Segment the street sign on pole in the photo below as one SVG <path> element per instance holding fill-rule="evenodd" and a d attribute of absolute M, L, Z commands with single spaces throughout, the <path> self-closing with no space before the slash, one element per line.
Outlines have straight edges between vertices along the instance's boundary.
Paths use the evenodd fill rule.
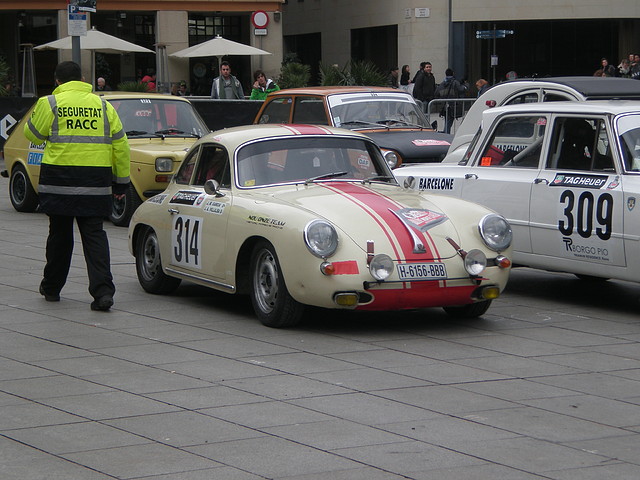
<path fill-rule="evenodd" d="M 514 34 L 514 30 L 476 30 L 476 39 L 489 39 L 504 38 L 508 35 Z"/>
<path fill-rule="evenodd" d="M 68 36 L 87 36 L 87 22 L 88 12 L 80 11 L 76 5 L 68 4 Z"/>

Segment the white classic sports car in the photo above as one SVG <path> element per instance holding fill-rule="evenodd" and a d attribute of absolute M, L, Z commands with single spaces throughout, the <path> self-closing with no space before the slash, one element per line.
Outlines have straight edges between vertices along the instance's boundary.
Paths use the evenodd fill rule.
<path fill-rule="evenodd" d="M 279 327 L 295 325 L 301 318 L 304 305 L 332 308 L 367 310 L 395 310 L 442 306 L 452 315 L 471 317 L 482 315 L 506 285 L 510 269 L 511 228 L 504 218 L 478 205 L 456 199 L 426 195 L 399 187 L 378 147 L 364 135 L 330 127 L 303 125 L 260 125 L 221 130 L 201 138 L 188 153 L 168 189 L 143 203 L 135 212 L 129 228 L 129 247 L 136 259 L 137 274 L 142 287 L 150 293 L 170 293 L 183 279 L 230 293 L 249 293 L 257 316 L 266 326 Z"/>
<path fill-rule="evenodd" d="M 396 178 L 405 186 L 424 192 L 445 194 L 480 203 L 504 215 L 512 226 L 514 234 L 514 264 L 549 270 L 573 273 L 583 278 L 614 278 L 640 282 L 640 207 L 636 205 L 640 193 L 640 101 L 605 101 L 529 104 L 491 109 L 484 112 L 481 127 L 459 165 L 444 164 L 401 168 L 395 171 Z"/>

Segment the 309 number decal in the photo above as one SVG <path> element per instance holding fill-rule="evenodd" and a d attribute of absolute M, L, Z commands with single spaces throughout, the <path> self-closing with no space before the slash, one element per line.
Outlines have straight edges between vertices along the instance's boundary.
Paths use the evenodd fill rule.
<path fill-rule="evenodd" d="M 574 192 L 570 190 L 564 190 L 560 196 L 560 203 L 564 205 L 563 214 L 564 218 L 559 219 L 558 224 L 559 231 L 565 236 L 571 236 L 575 232 L 583 238 L 590 238 L 596 224 L 595 233 L 601 240 L 607 240 L 611 237 L 613 217 L 613 198 L 611 194 L 607 193 L 603 193 L 596 199 L 591 191 L 583 191 L 576 200 Z"/>
<path fill-rule="evenodd" d="M 201 237 L 200 233 L 202 221 L 202 218 L 190 216 L 174 216 L 172 235 L 172 247 L 173 263 L 179 265 L 192 268 L 201 268 L 200 251 L 201 253 Z"/>

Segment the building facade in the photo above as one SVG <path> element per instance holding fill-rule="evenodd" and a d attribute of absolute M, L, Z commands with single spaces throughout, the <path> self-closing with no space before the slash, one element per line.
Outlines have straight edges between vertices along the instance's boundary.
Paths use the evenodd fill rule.
<path fill-rule="evenodd" d="M 186 81 L 192 94 L 209 95 L 212 79 L 218 75 L 218 60 L 215 56 L 187 59 L 171 57 L 172 53 L 210 39 L 216 35 L 268 51 L 271 55 L 249 57 L 235 56 L 228 58 L 232 66 L 232 73 L 239 77 L 248 96 L 252 82 L 252 71 L 261 68 L 269 75 L 278 75 L 282 59 L 282 45 L 281 0 L 248 0 L 244 1 L 182 0 L 167 1 L 137 0 L 130 1 L 98 0 L 96 13 L 89 13 L 89 28 L 94 27 L 101 31 L 155 51 L 158 44 L 166 47 L 170 82 Z M 68 13 L 65 1 L 37 0 L 14 1 L 0 0 L 0 53 L 10 66 L 15 83 L 20 84 L 24 59 L 24 44 L 36 46 L 68 36 Z M 95 77 L 105 77 L 114 90 L 120 82 L 140 80 L 147 72 L 156 69 L 158 60 L 154 54 L 146 53 L 103 54 L 97 53 L 95 63 Z M 59 61 L 72 59 L 71 50 L 51 51 L 33 50 L 38 95 L 50 93 L 53 86 L 53 70 Z M 257 34 L 252 23 L 252 13 L 265 10 L 269 19 L 268 26 Z M 91 77 L 91 52 L 82 52 L 81 60 L 86 79 Z"/>
<path fill-rule="evenodd" d="M 476 78 L 486 78 L 491 83 L 503 80 L 507 72 L 514 71 L 520 76 L 591 75 L 598 67 L 603 56 L 616 66 L 622 58 L 640 51 L 640 2 L 627 0 L 432 0 L 399 0 L 392 2 L 385 0 L 165 0 L 98 0 L 96 13 L 90 14 L 90 24 L 99 30 L 153 50 L 160 44 L 167 47 L 170 82 L 186 81 L 192 94 L 207 95 L 213 78 L 218 74 L 217 58 L 181 59 L 169 56 L 174 52 L 210 39 L 215 35 L 270 51 L 272 56 L 230 57 L 233 73 L 240 78 L 248 95 L 252 81 L 252 72 L 259 67 L 270 77 L 277 78 L 284 57 L 294 54 L 317 74 L 320 64 L 344 66 L 351 60 L 372 60 L 383 72 L 395 66 L 409 65 L 413 75 L 421 61 L 431 61 L 437 81 L 443 80 L 445 68 L 452 67 L 458 78 L 467 78 L 472 86 Z M 8 61 L 17 84 L 23 71 L 22 44 L 40 45 L 68 35 L 66 3 L 62 0 L 0 0 L 0 54 Z M 95 76 L 104 76 L 114 89 L 122 81 L 134 81 L 157 67 L 157 58 L 152 53 L 96 54 Z M 53 85 L 52 73 L 58 61 L 71 58 L 71 51 L 34 51 L 38 94 L 49 93 Z M 252 22 L 252 13 L 260 10 L 268 13 L 268 27 L 258 33 Z M 89 79 L 90 53 L 84 51 L 81 61 Z"/>
<path fill-rule="evenodd" d="M 431 61 L 437 81 L 443 80 L 445 68 L 452 67 L 459 78 L 468 78 L 472 86 L 476 78 L 485 78 L 492 83 L 503 80 L 507 72 L 515 70 L 520 76 L 591 75 L 599 67 L 601 57 L 607 57 L 611 64 L 618 65 L 622 58 L 640 51 L 640 2 L 623 0 L 480 0 L 400 0 L 393 2 L 382 0 L 289 0 L 283 7 L 284 24 L 283 29 L 285 52 L 294 51 L 304 63 L 344 64 L 350 60 L 373 60 L 383 71 L 395 66 L 409 65 L 413 75 L 421 61 Z M 476 32 L 491 37 L 495 31 L 504 38 L 476 38 Z"/>

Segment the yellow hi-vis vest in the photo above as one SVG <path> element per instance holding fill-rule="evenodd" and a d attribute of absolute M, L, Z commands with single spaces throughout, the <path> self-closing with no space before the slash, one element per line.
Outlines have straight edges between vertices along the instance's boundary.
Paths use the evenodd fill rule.
<path fill-rule="evenodd" d="M 111 209 L 112 183 L 123 185 L 129 184 L 130 166 L 130 154 L 128 142 L 120 120 L 113 106 L 93 93 L 91 85 L 80 81 L 70 81 L 58 86 L 51 95 L 39 99 L 29 120 L 25 123 L 24 134 L 34 144 L 46 143 L 41 167 L 38 191 L 41 210 L 46 213 L 66 215 L 108 215 Z"/>

